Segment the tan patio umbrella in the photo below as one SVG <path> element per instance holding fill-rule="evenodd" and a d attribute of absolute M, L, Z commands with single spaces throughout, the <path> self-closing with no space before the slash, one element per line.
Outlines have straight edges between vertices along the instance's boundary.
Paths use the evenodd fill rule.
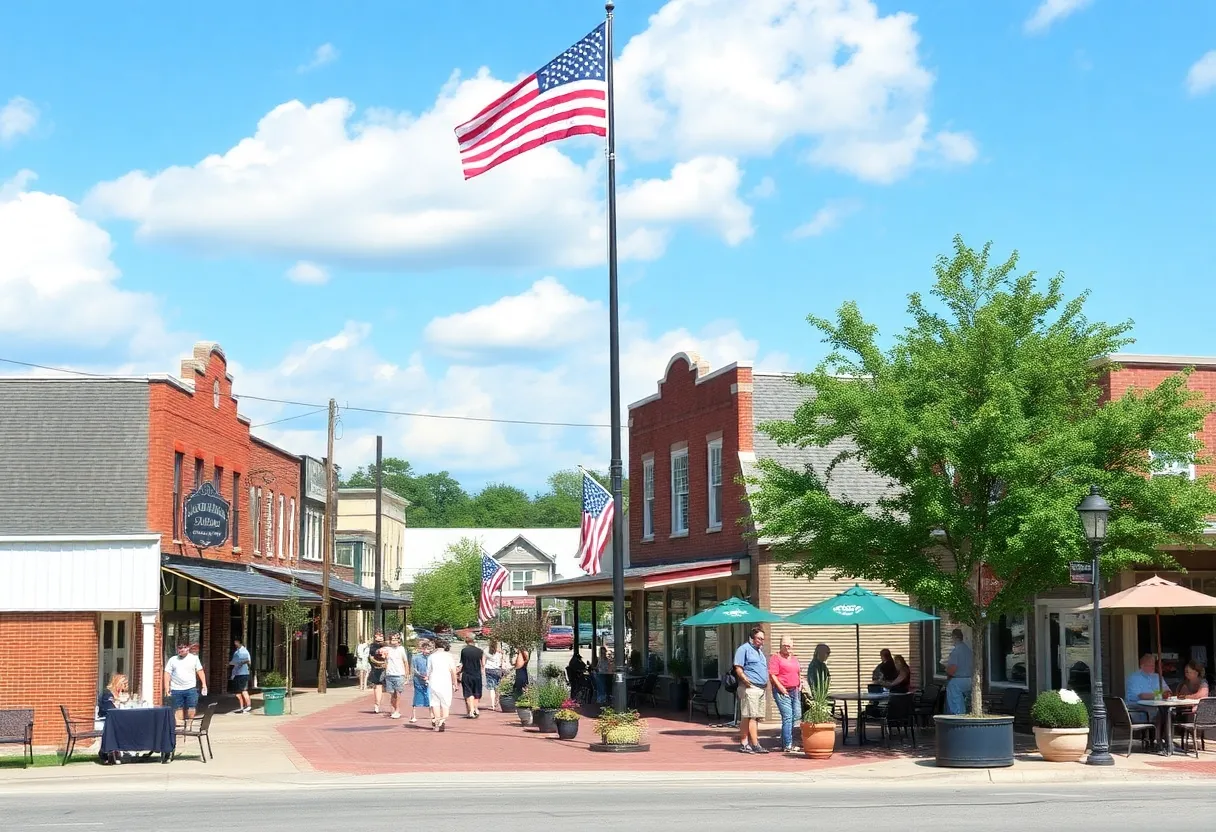
<path fill-rule="evenodd" d="M 1161 683 L 1161 645 L 1160 614 L 1189 614 L 1199 612 L 1216 612 L 1216 598 L 1190 589 L 1157 576 L 1153 576 L 1126 590 L 1116 593 L 1101 600 L 1101 611 L 1137 614 L 1155 615 L 1157 671 Z M 1101 637 L 1100 622 L 1096 636 Z M 1091 603 L 1083 610 L 1093 610 Z"/>

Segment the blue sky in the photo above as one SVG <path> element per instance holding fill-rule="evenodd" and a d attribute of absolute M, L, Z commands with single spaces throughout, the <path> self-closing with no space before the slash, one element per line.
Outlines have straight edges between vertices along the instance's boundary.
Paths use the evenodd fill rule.
<path fill-rule="evenodd" d="M 0 357 L 101 371 L 172 372 L 195 339 L 221 342 L 235 368 L 238 393 L 429 413 L 602 424 L 607 422 L 601 146 L 577 139 L 528 154 L 468 184 L 461 180 L 452 129 L 516 79 L 548 61 L 600 22 L 602 3 L 568 0 L 463 3 L 268 3 L 150 12 L 146 3 L 4 4 L 0 18 Z M 691 0 L 622 0 L 617 9 L 625 400 L 648 396 L 672 352 L 697 349 L 715 366 L 740 358 L 778 369 L 807 369 L 824 351 L 803 320 L 853 298 L 886 333 L 903 325 L 906 293 L 927 287 L 933 261 L 955 235 L 1021 252 L 1025 267 L 1066 273 L 1070 292 L 1092 289 L 1091 318 L 1134 319 L 1139 352 L 1216 354 L 1203 310 L 1216 303 L 1213 135 L 1216 130 L 1216 6 L 1171 3 L 1147 16 L 1111 0 L 839 2 Z M 533 490 L 557 466 L 607 466 L 606 429 L 515 427 L 345 412 L 337 459 L 346 466 L 365 462 L 380 431 L 388 449 L 427 470 L 448 469 L 471 486 L 505 480 Z M 320 415 L 267 425 L 265 434 L 302 452 L 324 447 Z M 248 402 L 255 423 L 307 413 L 305 408 Z"/>

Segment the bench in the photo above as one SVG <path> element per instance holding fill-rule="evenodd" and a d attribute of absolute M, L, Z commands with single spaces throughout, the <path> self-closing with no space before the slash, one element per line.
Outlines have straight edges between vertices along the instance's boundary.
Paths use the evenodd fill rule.
<path fill-rule="evenodd" d="M 19 744 L 23 746 L 23 762 L 33 763 L 33 742 L 34 708 L 12 708 L 10 709 L 0 709 L 0 745 L 10 744 L 14 745 Z"/>

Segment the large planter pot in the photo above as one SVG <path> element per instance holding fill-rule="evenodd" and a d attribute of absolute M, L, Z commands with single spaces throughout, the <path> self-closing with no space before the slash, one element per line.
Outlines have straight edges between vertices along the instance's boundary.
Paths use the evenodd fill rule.
<path fill-rule="evenodd" d="M 262 688 L 263 702 L 263 714 L 270 716 L 284 715 L 284 702 L 287 690 L 285 686 L 280 688 Z"/>
<path fill-rule="evenodd" d="M 672 709 L 678 712 L 686 712 L 688 708 L 688 702 L 690 694 L 690 686 L 687 679 L 673 679 L 669 682 L 668 693 L 668 700 Z"/>
<path fill-rule="evenodd" d="M 533 712 L 533 719 L 539 733 L 556 733 L 558 729 L 556 722 L 556 709 L 535 709 Z"/>
<path fill-rule="evenodd" d="M 976 717 L 961 715 L 935 715 L 936 737 L 936 764 L 941 767 L 976 768 L 1009 767 L 1013 765 L 1014 757 L 1013 716 L 990 716 Z"/>
<path fill-rule="evenodd" d="M 589 744 L 590 750 L 598 752 L 614 752 L 618 753 L 645 752 L 650 750 L 649 743 L 642 742 L 644 731 L 639 725 L 622 725 L 602 733 L 600 737 L 601 742 Z"/>
<path fill-rule="evenodd" d="M 513 696 L 507 695 L 505 696 L 501 696 L 499 700 L 501 709 L 503 713 L 516 713 L 515 701 Z"/>
<path fill-rule="evenodd" d="M 559 740 L 571 740 L 576 738 L 578 732 L 579 720 L 573 719 L 571 720 L 556 720 L 556 728 Z"/>
<path fill-rule="evenodd" d="M 802 747 L 806 756 L 811 759 L 827 759 L 831 757 L 834 751 L 836 736 L 836 726 L 834 722 L 822 723 L 815 723 L 801 722 L 801 729 Z"/>
<path fill-rule="evenodd" d="M 1051 728 L 1033 727 L 1037 749 L 1047 762 L 1079 762 L 1085 755 L 1087 748 L 1089 731 L 1088 727 L 1078 728 Z"/>
<path fill-rule="evenodd" d="M 520 724 L 526 727 L 532 725 L 534 713 L 531 708 L 516 707 L 516 714 L 519 718 Z"/>

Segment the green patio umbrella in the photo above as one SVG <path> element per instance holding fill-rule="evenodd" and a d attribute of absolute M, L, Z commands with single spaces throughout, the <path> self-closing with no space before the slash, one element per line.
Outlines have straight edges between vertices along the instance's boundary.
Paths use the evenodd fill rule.
<path fill-rule="evenodd" d="M 860 626 L 894 625 L 936 620 L 937 617 L 872 592 L 856 584 L 845 592 L 788 616 L 784 620 L 794 624 L 809 626 L 854 626 L 856 635 L 858 712 L 861 706 L 860 637 Z"/>
<path fill-rule="evenodd" d="M 761 610 L 739 597 L 732 597 L 714 607 L 691 616 L 682 622 L 682 626 L 710 626 L 739 624 L 780 622 L 786 620 L 782 615 Z"/>

